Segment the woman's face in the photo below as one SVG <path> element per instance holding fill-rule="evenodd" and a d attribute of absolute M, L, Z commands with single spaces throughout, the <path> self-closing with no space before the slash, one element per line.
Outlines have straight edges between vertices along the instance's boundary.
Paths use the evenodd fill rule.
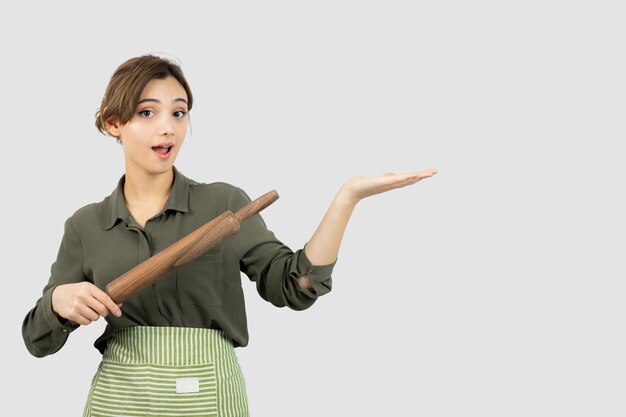
<path fill-rule="evenodd" d="M 168 172 L 172 167 L 185 138 L 188 122 L 187 96 L 185 90 L 174 77 L 169 76 L 164 79 L 152 79 L 143 90 L 132 118 L 124 125 L 111 125 L 109 132 L 119 137 L 124 148 L 126 171 L 142 171 L 149 174 L 156 174 Z"/>

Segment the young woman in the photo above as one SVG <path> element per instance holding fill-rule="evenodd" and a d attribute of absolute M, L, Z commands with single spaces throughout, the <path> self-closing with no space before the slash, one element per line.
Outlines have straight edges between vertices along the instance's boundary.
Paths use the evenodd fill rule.
<path fill-rule="evenodd" d="M 331 290 L 331 275 L 347 223 L 356 204 L 365 197 L 413 184 L 436 173 L 435 169 L 399 175 L 387 174 L 377 177 L 351 177 L 342 185 L 314 234 L 303 248 L 294 252 L 275 237 L 258 214 L 242 223 L 239 231 L 220 245 L 181 267 L 121 305 L 117 305 L 103 290 L 107 283 L 227 210 L 235 212 L 251 200 L 241 188 L 223 182 L 201 183 L 186 177 L 173 165 L 185 139 L 193 97 L 182 71 L 177 64 L 158 56 L 144 55 L 123 62 L 113 74 L 96 115 L 96 126 L 101 132 L 117 138 L 124 151 L 125 171 L 112 194 L 101 201 L 82 207 L 67 219 L 58 254 L 42 296 L 24 319 L 22 330 L 27 349 L 38 358 L 54 353 L 64 345 L 70 333 L 81 325 L 88 325 L 102 316 L 108 321 L 105 331 L 93 344 L 104 355 L 93 380 L 83 416 L 207 415 L 226 416 L 248 416 L 245 384 L 234 350 L 249 343 L 240 272 L 244 272 L 256 284 L 259 294 L 274 305 L 300 310 L 310 307 L 316 299 Z"/>

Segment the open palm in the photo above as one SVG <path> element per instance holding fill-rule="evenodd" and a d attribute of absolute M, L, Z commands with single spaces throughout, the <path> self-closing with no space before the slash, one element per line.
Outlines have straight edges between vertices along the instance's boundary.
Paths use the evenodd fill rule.
<path fill-rule="evenodd" d="M 421 180 L 432 176 L 437 173 L 437 169 L 432 168 L 417 172 L 413 172 L 401 174 L 389 173 L 379 176 L 374 176 L 370 177 L 364 176 L 357 176 L 349 178 L 343 185 L 343 191 L 347 193 L 350 199 L 354 201 L 358 201 L 362 199 L 373 195 L 382 193 L 393 189 L 400 188 L 414 184 Z"/>

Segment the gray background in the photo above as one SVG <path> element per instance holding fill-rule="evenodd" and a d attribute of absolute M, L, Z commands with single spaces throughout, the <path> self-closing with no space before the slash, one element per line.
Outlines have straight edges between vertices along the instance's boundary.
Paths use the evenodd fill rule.
<path fill-rule="evenodd" d="M 617 1 L 421 1 L 305 1 L 229 2 L 104 2 L 96 6 L 77 1 L 10 4 L 1 9 L 2 65 L 0 112 L 2 127 L 2 261 L 4 268 L 3 408 L 22 407 L 21 415 L 79 416 L 100 357 L 91 344 L 104 328 L 103 320 L 74 332 L 61 352 L 41 360 L 30 356 L 22 344 L 20 321 L 41 294 L 60 243 L 64 220 L 80 207 L 101 200 L 113 190 L 124 169 L 121 146 L 96 131 L 93 118 L 111 74 L 125 59 L 148 52 L 168 54 L 180 61 L 196 97 L 188 136 L 176 164 L 185 175 L 202 182 L 226 181 L 244 188 L 252 197 L 276 188 L 282 197 L 263 213 L 268 226 L 293 249 L 301 248 L 314 231 L 341 184 L 349 177 L 436 168 L 440 173 L 413 186 L 369 198 L 358 205 L 349 224 L 334 274 L 334 290 L 303 313 L 276 308 L 262 300 L 244 275 L 251 340 L 249 346 L 237 351 L 246 377 L 252 416 L 387 415 L 454 416 L 625 416 L 624 262 L 624 153 L 625 33 L 623 11 Z"/>

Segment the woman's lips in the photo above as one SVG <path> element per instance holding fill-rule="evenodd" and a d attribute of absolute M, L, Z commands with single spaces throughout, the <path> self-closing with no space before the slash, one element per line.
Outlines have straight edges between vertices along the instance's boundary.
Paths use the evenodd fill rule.
<path fill-rule="evenodd" d="M 155 154 L 160 158 L 163 159 L 167 159 L 171 156 L 172 152 L 173 146 L 168 146 L 170 147 L 153 147 L 152 149 Z M 166 149 L 166 151 L 163 150 Z"/>

